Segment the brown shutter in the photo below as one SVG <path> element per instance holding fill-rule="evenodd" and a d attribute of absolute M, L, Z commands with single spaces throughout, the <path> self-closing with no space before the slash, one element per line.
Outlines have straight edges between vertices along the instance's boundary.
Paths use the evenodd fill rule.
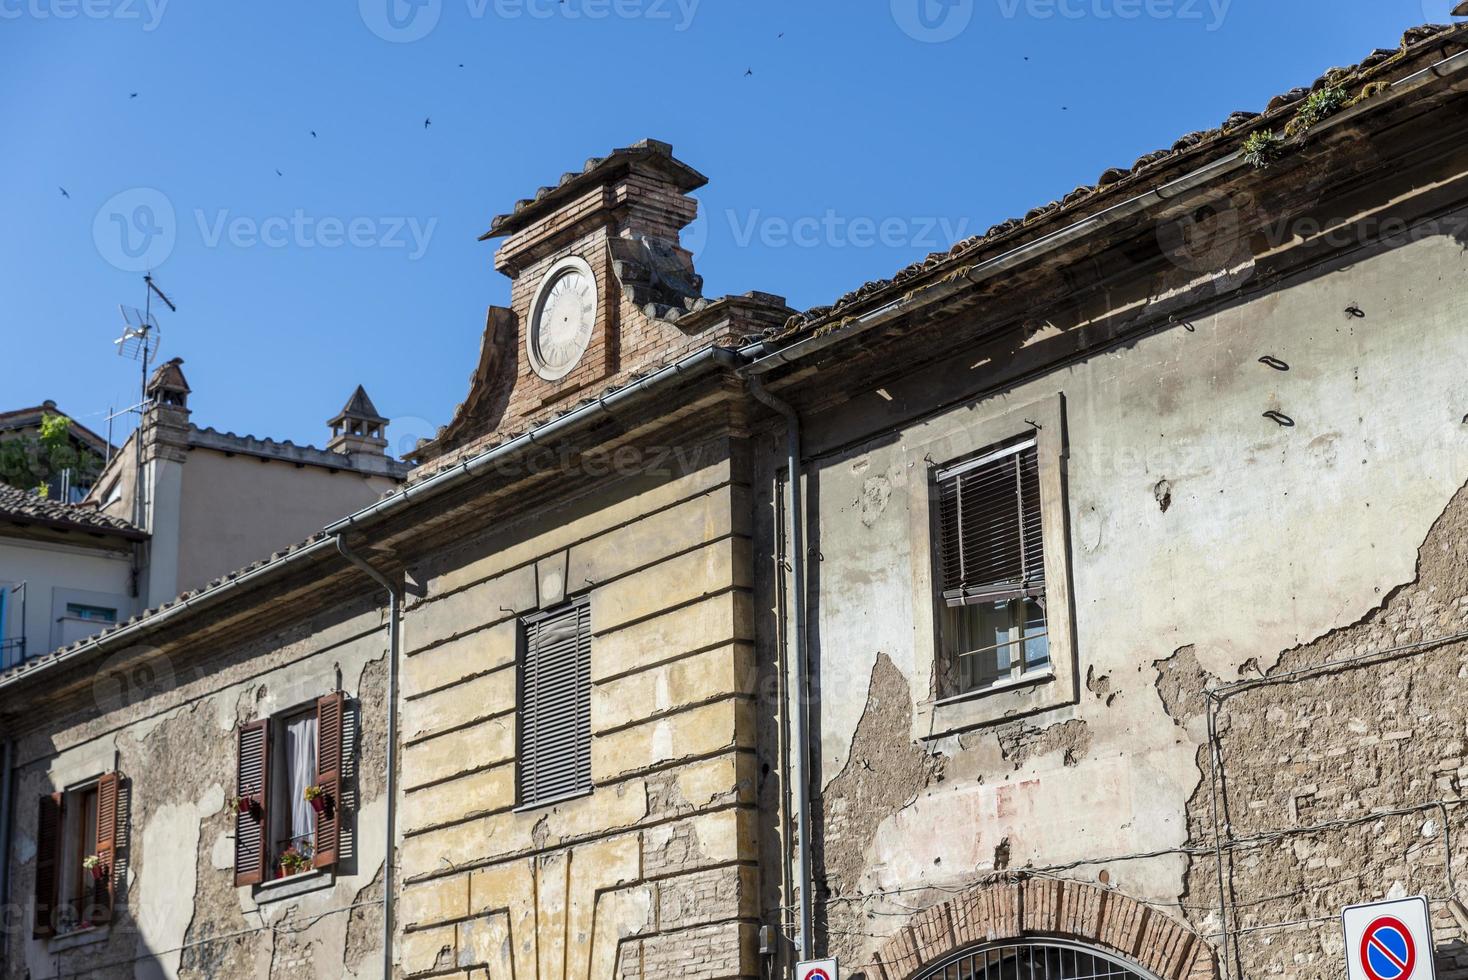
<path fill-rule="evenodd" d="M 240 727 L 238 734 L 237 796 L 255 804 L 242 813 L 238 807 L 235 814 L 235 885 L 240 886 L 258 884 L 266 879 L 269 861 L 268 818 L 269 720 L 260 720 Z"/>
<path fill-rule="evenodd" d="M 62 793 L 42 795 L 39 800 L 39 813 L 36 834 L 37 843 L 33 919 L 33 937 L 41 938 L 53 935 L 55 930 L 56 905 L 59 886 L 60 849 L 62 833 Z"/>
<path fill-rule="evenodd" d="M 344 747 L 343 732 L 344 698 L 340 691 L 317 699 L 317 746 L 315 783 L 322 791 L 326 807 L 315 815 L 315 844 L 312 865 L 317 868 L 329 867 L 337 863 L 340 845 L 342 808 L 341 773 Z"/>
<path fill-rule="evenodd" d="M 97 783 L 97 856 L 101 865 L 107 871 L 102 879 L 91 879 L 93 888 L 91 904 L 85 917 L 98 924 L 111 922 L 116 886 L 116 854 L 118 837 L 119 807 L 119 776 L 115 771 L 102 776 Z"/>

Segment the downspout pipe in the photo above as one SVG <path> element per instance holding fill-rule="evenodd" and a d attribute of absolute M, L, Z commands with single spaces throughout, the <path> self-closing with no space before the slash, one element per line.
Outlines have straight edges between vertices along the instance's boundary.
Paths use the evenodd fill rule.
<path fill-rule="evenodd" d="M 0 908 L 9 909 L 11 848 L 10 844 L 14 758 L 14 739 L 6 738 L 0 748 Z M 3 937 L 0 941 L 0 963 L 8 963 L 11 929 L 5 929 Z"/>
<path fill-rule="evenodd" d="M 791 405 L 766 391 L 758 377 L 748 375 L 746 379 L 751 396 L 783 417 L 786 423 L 788 476 L 787 493 L 792 589 L 791 607 L 795 633 L 793 656 L 796 669 L 796 680 L 793 693 L 799 779 L 796 788 L 796 816 L 798 840 L 799 914 L 799 960 L 813 960 L 812 871 L 812 846 L 810 826 L 810 729 L 808 713 L 809 687 L 809 666 L 807 652 L 807 626 L 804 525 L 801 460 L 801 431 L 799 415 Z"/>
<path fill-rule="evenodd" d="M 383 979 L 388 980 L 393 977 L 393 940 L 394 930 L 393 909 L 396 821 L 396 801 L 395 780 L 398 721 L 397 713 L 402 589 L 350 549 L 339 535 L 334 538 L 337 549 L 343 557 L 370 577 L 389 594 L 389 650 L 387 702 L 387 720 L 385 789 L 387 798 L 382 906 L 383 924 Z"/>

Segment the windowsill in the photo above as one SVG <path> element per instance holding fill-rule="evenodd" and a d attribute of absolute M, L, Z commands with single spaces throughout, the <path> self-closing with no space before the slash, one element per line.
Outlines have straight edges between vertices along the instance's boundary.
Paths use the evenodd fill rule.
<path fill-rule="evenodd" d="M 1069 701 L 1065 678 L 1053 665 L 1049 669 L 1038 670 L 973 691 L 935 701 L 919 702 L 913 715 L 912 736 L 916 741 L 928 741 L 954 735 L 965 731 L 1005 722 L 1016 718 L 1063 705 Z"/>
<path fill-rule="evenodd" d="M 934 707 L 939 709 L 952 705 L 983 698 L 990 695 L 1019 688 L 1051 682 L 1055 679 L 1055 672 L 1051 667 L 1026 673 L 1016 678 L 1011 678 L 965 693 L 948 697 L 934 702 Z"/>
<path fill-rule="evenodd" d="M 515 807 L 512 812 L 526 812 L 551 807 L 566 802 L 591 795 L 594 791 L 594 786 L 582 790 L 578 790 L 555 797 L 523 804 Z"/>
<path fill-rule="evenodd" d="M 102 925 L 76 929 L 64 934 L 49 938 L 47 945 L 48 951 L 53 954 L 83 947 L 103 942 L 107 939 L 110 931 L 108 925 Z"/>
<path fill-rule="evenodd" d="M 334 872 L 330 869 L 313 869 L 270 880 L 253 887 L 256 904 L 264 904 L 332 887 L 334 883 Z"/>

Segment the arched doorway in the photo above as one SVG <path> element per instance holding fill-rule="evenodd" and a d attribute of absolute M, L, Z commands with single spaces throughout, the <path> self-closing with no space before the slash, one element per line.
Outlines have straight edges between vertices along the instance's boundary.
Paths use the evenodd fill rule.
<path fill-rule="evenodd" d="M 1081 881 L 1034 877 L 1006 877 L 983 882 L 911 916 L 876 949 L 861 973 L 868 980 L 1216 980 L 1218 973 L 1213 945 L 1170 914 L 1117 891 Z"/>
<path fill-rule="evenodd" d="M 1151 974 L 1105 951 L 1062 940 L 993 943 L 955 953 L 935 964 L 924 968 L 913 980 L 1159 980 Z"/>

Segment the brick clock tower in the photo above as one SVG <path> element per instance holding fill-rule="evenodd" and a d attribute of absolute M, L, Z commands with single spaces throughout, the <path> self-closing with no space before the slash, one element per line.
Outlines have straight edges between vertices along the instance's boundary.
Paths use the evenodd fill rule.
<path fill-rule="evenodd" d="M 636 374 L 655 369 L 697 348 L 725 344 L 783 323 L 790 312 L 782 297 L 757 292 L 711 300 L 702 296 L 702 281 L 680 234 L 698 216 L 698 203 L 689 195 L 708 182 L 704 176 L 673 156 L 670 144 L 645 140 L 587 163 L 494 219 L 481 240 L 501 239 L 494 266 L 512 281 L 510 307 L 490 307 L 471 391 L 450 422 L 413 454 L 420 464 L 463 455 L 512 431 L 520 431 Z"/>

